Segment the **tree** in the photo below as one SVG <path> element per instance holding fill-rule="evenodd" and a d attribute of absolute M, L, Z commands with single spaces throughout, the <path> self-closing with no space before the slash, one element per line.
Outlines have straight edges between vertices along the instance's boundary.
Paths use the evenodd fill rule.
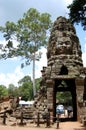
<path fill-rule="evenodd" d="M 31 62 L 32 60 L 33 64 L 33 90 L 34 96 L 36 95 L 35 80 L 35 61 L 40 59 L 41 55 L 41 53 L 37 54 L 37 51 L 42 47 L 46 46 L 48 38 L 49 29 L 51 28 L 52 24 L 52 23 L 50 19 L 50 14 L 46 13 L 44 13 L 40 14 L 36 9 L 30 8 L 23 16 L 23 18 L 18 20 L 17 24 L 8 21 L 5 26 L 6 27 L 0 27 L 1 32 L 5 35 L 4 36 L 7 41 L 7 43 L 5 47 L 4 46 L 0 46 L 1 48 L 4 53 L 2 55 L 1 53 L 1 58 L 7 58 L 16 56 L 20 56 L 25 59 L 25 64 L 23 62 L 22 67 L 24 67 L 26 65 L 29 65 Z M 18 48 L 14 48 L 12 39 L 16 39 L 19 43 L 17 47 Z"/>
<path fill-rule="evenodd" d="M 33 98 L 33 90 L 31 78 L 30 76 L 24 76 L 21 80 L 20 79 L 18 83 L 20 86 L 19 87 L 19 91 L 20 95 L 18 95 L 22 97 L 22 99 L 27 100 L 32 100 Z M 35 84 L 36 90 L 39 90 L 40 86 L 40 84 L 41 78 L 38 78 L 36 79 L 35 80 L 36 84 L 35 82 L 36 86 Z"/>
<path fill-rule="evenodd" d="M 60 103 L 65 103 L 63 104 L 67 103 L 68 105 L 68 103 L 72 104 L 72 96 L 70 92 L 66 91 L 67 92 L 57 92 L 56 97 L 56 98 L 59 102 Z"/>
<path fill-rule="evenodd" d="M 0 85 L 0 98 L 6 96 L 8 96 L 8 92 L 7 88 L 3 85 Z"/>
<path fill-rule="evenodd" d="M 13 84 L 9 84 L 8 89 L 8 93 L 10 96 L 17 97 L 19 96 L 19 92 L 17 86 L 16 88 Z"/>
<path fill-rule="evenodd" d="M 72 23 L 76 23 L 77 24 L 81 23 L 81 25 L 82 25 L 84 30 L 86 30 L 86 0 L 73 0 L 73 3 L 68 6 L 69 11 L 70 9 L 69 18 Z"/>
<path fill-rule="evenodd" d="M 23 84 L 27 82 L 32 82 L 31 79 L 31 77 L 29 76 L 24 76 L 23 78 L 18 81 L 18 84 L 22 85 Z"/>
<path fill-rule="evenodd" d="M 28 81 L 30 82 L 23 82 L 21 86 L 19 86 L 19 89 L 18 87 L 20 95 L 18 96 L 22 97 L 22 99 L 27 101 L 28 100 L 32 100 L 33 98 L 33 86 L 32 88 L 33 84 L 32 86 L 32 81 Z"/>
<path fill-rule="evenodd" d="M 20 95 L 19 96 L 23 98 L 21 99 L 28 100 L 32 100 L 33 98 L 33 87 L 31 79 L 31 77 L 27 75 L 28 76 L 25 76 L 21 79 L 18 81 L 19 87 L 19 91 Z"/>

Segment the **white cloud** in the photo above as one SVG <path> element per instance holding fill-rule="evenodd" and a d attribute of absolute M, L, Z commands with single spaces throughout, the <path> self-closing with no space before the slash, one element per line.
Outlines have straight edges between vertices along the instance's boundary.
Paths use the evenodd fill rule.
<path fill-rule="evenodd" d="M 73 0 L 63 0 L 64 2 L 67 6 L 72 3 Z"/>
<path fill-rule="evenodd" d="M 24 74 L 19 66 L 15 68 L 17 69 L 13 70 L 15 71 L 11 73 L 7 73 L 5 74 L 6 73 L 1 73 L 0 76 L 0 84 L 2 84 L 6 86 L 7 86 L 12 83 L 13 84 L 17 86 L 19 84 L 17 84 L 20 79 L 24 77 Z"/>
<path fill-rule="evenodd" d="M 26 75 L 23 71 L 25 70 L 23 68 L 23 70 L 19 67 L 21 66 L 17 66 L 13 72 L 9 73 L 0 73 L 0 84 L 2 84 L 6 86 L 7 86 L 12 83 L 13 84 L 16 86 L 18 86 L 18 81 L 24 77 Z M 40 60 L 41 61 L 36 61 L 36 65 L 35 78 L 37 78 L 41 77 L 41 71 L 43 66 L 47 66 L 47 62 L 46 53 L 47 50 L 44 48 L 43 47 L 40 51 L 42 52 L 42 56 Z M 32 77 L 32 73 L 30 66 L 27 66 L 29 67 L 25 69 L 27 69 L 29 72 L 28 74 L 27 72 L 27 76 L 28 75 Z M 30 68 L 29 69 L 29 71 L 28 69 L 28 68 Z"/>
<path fill-rule="evenodd" d="M 82 57 L 83 61 L 83 64 L 85 68 L 86 66 L 86 53 L 83 53 Z"/>
<path fill-rule="evenodd" d="M 86 67 L 86 45 L 85 43 L 84 51 L 82 55 L 83 63 L 84 67 Z"/>
<path fill-rule="evenodd" d="M 1 46 L 5 46 L 7 43 L 8 42 L 4 40 L 0 40 L 0 44 Z M 0 51 L 1 51 L 1 50 L 0 49 Z"/>
<path fill-rule="evenodd" d="M 42 68 L 47 66 L 47 59 L 46 54 L 47 50 L 44 48 L 43 48 L 39 51 L 43 53 L 42 54 L 40 61 L 36 61 L 36 66 L 35 77 L 37 78 L 41 77 L 41 72 Z"/>

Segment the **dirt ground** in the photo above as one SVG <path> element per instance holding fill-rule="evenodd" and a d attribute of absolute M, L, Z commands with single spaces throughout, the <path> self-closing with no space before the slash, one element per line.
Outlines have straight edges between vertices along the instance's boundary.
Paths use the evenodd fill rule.
<path fill-rule="evenodd" d="M 3 130 L 16 130 L 14 129 L 19 130 L 30 130 L 28 129 L 33 130 L 46 130 L 50 129 L 53 130 L 57 129 L 57 128 L 57 124 L 55 122 L 55 124 L 50 127 L 51 128 L 46 128 L 46 127 L 43 123 L 43 126 L 41 123 L 40 127 L 37 127 L 36 124 L 28 124 L 24 126 L 19 126 L 14 124 L 14 126 L 10 125 L 4 125 L 0 124 L 0 129 Z M 78 122 L 60 122 L 59 124 L 59 128 L 58 129 L 63 130 L 86 130 L 86 128 L 84 128 L 82 124 Z"/>

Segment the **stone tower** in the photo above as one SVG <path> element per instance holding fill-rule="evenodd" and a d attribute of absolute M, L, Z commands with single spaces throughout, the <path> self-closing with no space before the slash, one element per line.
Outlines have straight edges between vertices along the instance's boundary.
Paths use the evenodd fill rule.
<path fill-rule="evenodd" d="M 50 36 L 47 49 L 47 68 L 43 67 L 42 74 L 42 80 L 40 84 L 41 86 L 40 90 L 39 95 L 41 95 L 38 101 L 36 102 L 40 102 L 39 104 L 43 103 L 44 108 L 42 107 L 40 107 L 44 110 L 45 107 L 49 108 L 53 117 L 55 117 L 56 113 L 56 92 L 63 91 L 61 92 L 67 91 L 71 92 L 73 105 L 73 120 L 82 120 L 86 113 L 86 102 L 85 104 L 86 96 L 86 68 L 83 67 L 82 57 L 82 53 L 80 44 L 79 39 L 76 34 L 76 31 L 73 25 L 64 17 L 61 17 L 61 16 L 57 18 L 53 25 Z M 66 85 L 67 86 L 62 85 L 63 81 Z"/>

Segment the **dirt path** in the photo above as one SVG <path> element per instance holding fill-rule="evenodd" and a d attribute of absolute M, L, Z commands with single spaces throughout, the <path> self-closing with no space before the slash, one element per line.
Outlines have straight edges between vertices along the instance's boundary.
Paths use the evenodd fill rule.
<path fill-rule="evenodd" d="M 46 126 L 42 125 L 39 127 L 38 127 L 35 125 L 27 124 L 29 125 L 23 126 L 25 127 L 21 126 L 15 125 L 17 126 L 4 125 L 6 126 L 0 125 L 0 129 L 3 130 L 16 130 L 14 129 L 19 130 L 30 130 L 28 129 L 33 130 L 50 130 L 48 129 L 53 130 L 57 129 L 57 128 L 56 124 L 55 124 L 49 128 L 45 128 L 45 127 Z M 59 126 L 59 130 L 86 130 L 86 129 L 84 129 L 81 123 L 77 122 L 60 122 Z"/>

